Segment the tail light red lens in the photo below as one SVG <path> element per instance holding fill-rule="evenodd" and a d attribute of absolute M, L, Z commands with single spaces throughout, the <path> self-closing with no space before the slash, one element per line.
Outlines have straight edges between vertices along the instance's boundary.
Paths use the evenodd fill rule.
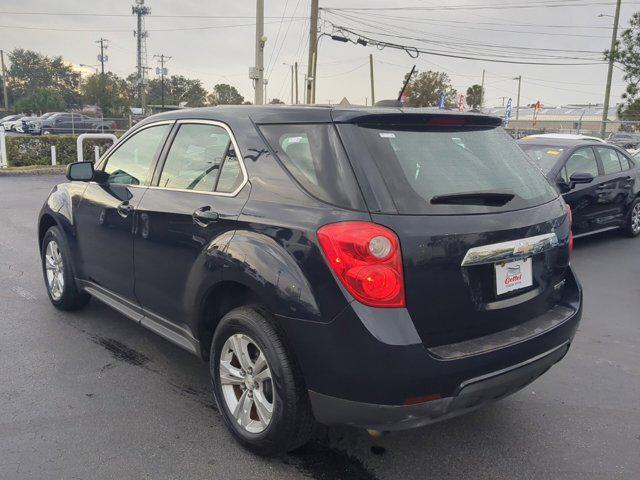
<path fill-rule="evenodd" d="M 367 222 L 341 222 L 324 226 L 318 230 L 317 235 L 322 250 L 328 263 L 343 285 L 355 299 L 364 304 L 375 307 L 405 307 L 405 301 L 401 251 L 398 237 L 394 232 L 380 225 Z"/>
<path fill-rule="evenodd" d="M 568 212 L 567 214 L 569 225 L 570 230 L 569 239 L 569 253 L 571 254 L 573 249 L 574 241 L 572 230 L 572 212 L 571 207 L 567 204 L 567 208 Z"/>

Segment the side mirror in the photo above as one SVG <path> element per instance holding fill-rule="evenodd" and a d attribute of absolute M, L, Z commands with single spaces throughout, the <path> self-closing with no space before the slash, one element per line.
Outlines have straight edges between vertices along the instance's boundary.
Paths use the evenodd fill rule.
<path fill-rule="evenodd" d="M 570 177 L 570 189 L 574 189 L 576 184 L 582 184 L 591 183 L 594 178 L 592 174 L 588 173 L 574 172 Z"/>
<path fill-rule="evenodd" d="M 84 162 L 76 162 L 72 163 L 67 166 L 66 175 L 67 179 L 73 181 L 91 181 L 94 177 L 94 167 L 93 162 L 86 161 Z"/>

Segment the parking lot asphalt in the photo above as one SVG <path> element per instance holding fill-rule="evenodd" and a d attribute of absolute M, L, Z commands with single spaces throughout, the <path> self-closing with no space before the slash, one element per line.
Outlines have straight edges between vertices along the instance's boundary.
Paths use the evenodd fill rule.
<path fill-rule="evenodd" d="M 320 429 L 312 444 L 281 459 L 264 460 L 241 449 L 227 432 L 211 398 L 206 364 L 94 300 L 81 312 L 61 313 L 50 305 L 44 288 L 36 239 L 36 214 L 52 186 L 64 179 L 57 176 L 0 177 L 0 479 L 293 479 L 297 478 L 370 480 L 377 479 L 640 479 L 640 239 L 628 239 L 615 232 L 577 240 L 572 262 L 586 294 L 583 321 L 568 356 L 532 385 L 509 398 L 465 416 L 412 431 L 390 433 L 376 440 L 360 430 L 345 428 Z"/>

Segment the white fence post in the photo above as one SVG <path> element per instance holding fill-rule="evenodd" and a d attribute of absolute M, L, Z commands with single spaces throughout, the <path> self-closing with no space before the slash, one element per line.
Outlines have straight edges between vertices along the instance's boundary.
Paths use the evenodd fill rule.
<path fill-rule="evenodd" d="M 85 133 L 78 136 L 77 141 L 77 161 L 82 163 L 83 159 L 83 140 L 87 138 L 96 139 L 111 139 L 114 145 L 117 141 L 117 137 L 113 134 L 103 133 Z M 96 161 L 98 158 L 96 156 Z"/>
<path fill-rule="evenodd" d="M 53 166 L 57 165 L 57 162 L 56 149 L 55 145 L 52 145 L 51 148 L 51 163 Z"/>
<path fill-rule="evenodd" d="M 8 166 L 8 162 L 6 150 L 5 133 L 4 127 L 0 125 L 0 168 L 7 168 Z"/>
<path fill-rule="evenodd" d="M 95 145 L 94 148 L 94 154 L 95 162 L 97 162 L 99 160 L 100 156 L 100 147 L 97 145 Z"/>

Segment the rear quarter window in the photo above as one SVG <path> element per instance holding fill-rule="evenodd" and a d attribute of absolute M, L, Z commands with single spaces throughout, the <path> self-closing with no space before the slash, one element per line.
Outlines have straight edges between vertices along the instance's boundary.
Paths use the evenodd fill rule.
<path fill-rule="evenodd" d="M 357 210 L 363 209 L 363 203 L 356 179 L 337 132 L 333 124 L 280 124 L 259 126 L 260 130 L 284 167 L 309 194 L 325 202 L 342 207 Z"/>

